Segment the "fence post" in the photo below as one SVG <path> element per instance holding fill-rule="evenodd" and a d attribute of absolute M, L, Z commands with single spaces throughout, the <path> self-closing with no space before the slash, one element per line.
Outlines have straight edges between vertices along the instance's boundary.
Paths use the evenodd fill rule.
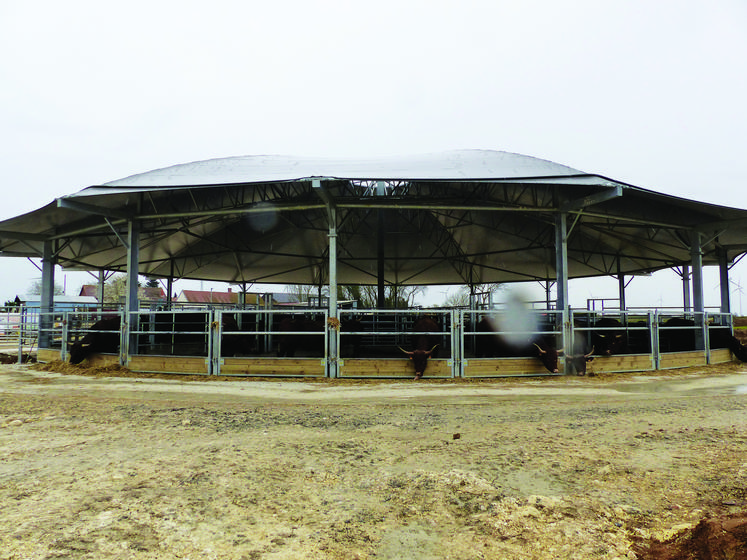
<path fill-rule="evenodd" d="M 69 328 L 70 312 L 64 312 L 62 322 L 61 348 L 60 353 L 60 360 L 63 362 L 67 361 L 67 345 L 69 338 Z"/>
<path fill-rule="evenodd" d="M 119 358 L 120 366 L 127 367 L 129 362 L 129 339 L 130 341 L 129 332 L 129 323 L 130 317 L 126 310 L 120 310 L 120 353 Z"/>
<path fill-rule="evenodd" d="M 711 353 L 710 334 L 709 319 L 708 312 L 703 312 L 703 321 L 701 334 L 704 340 L 704 349 L 706 361 L 706 364 L 711 364 Z"/>
<path fill-rule="evenodd" d="M 572 363 L 568 356 L 572 356 L 575 351 L 574 339 L 575 335 L 574 328 L 573 310 L 568 306 L 563 309 L 561 313 L 562 329 L 561 327 L 562 347 L 564 350 L 565 359 L 563 361 L 563 374 L 569 375 L 576 372 L 571 371 L 572 367 Z"/>
<path fill-rule="evenodd" d="M 208 375 L 220 375 L 221 357 L 222 320 L 222 310 L 210 310 L 208 313 L 209 335 L 208 340 Z"/>
<path fill-rule="evenodd" d="M 650 340 L 652 356 L 652 363 L 653 369 L 658 370 L 660 369 L 660 351 L 659 340 L 658 317 L 658 309 L 652 311 L 648 311 L 648 319 L 650 336 Z"/>
<path fill-rule="evenodd" d="M 452 370 L 452 377 L 464 378 L 464 362 L 463 358 L 464 354 L 464 309 L 454 309 L 451 311 L 453 328 L 452 333 L 452 358 L 454 364 Z"/>

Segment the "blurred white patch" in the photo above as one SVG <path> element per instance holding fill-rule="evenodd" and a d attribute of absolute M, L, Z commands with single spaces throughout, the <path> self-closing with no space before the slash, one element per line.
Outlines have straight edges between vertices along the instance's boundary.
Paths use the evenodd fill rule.
<path fill-rule="evenodd" d="M 251 228 L 258 232 L 264 233 L 273 229 L 277 225 L 278 219 L 278 212 L 272 204 L 267 202 L 263 202 L 256 205 L 255 208 L 262 209 L 258 212 L 248 214 L 248 221 Z"/>
<path fill-rule="evenodd" d="M 508 344 L 518 347 L 526 346 L 535 336 L 533 333 L 538 330 L 538 324 L 537 315 L 532 308 L 528 298 L 519 289 L 511 288 L 504 291 L 505 297 L 501 310 L 496 313 L 495 320 L 503 338 Z"/>
<path fill-rule="evenodd" d="M 736 394 L 747 394 L 747 385 L 741 385 L 743 386 L 738 386 L 735 390 Z"/>

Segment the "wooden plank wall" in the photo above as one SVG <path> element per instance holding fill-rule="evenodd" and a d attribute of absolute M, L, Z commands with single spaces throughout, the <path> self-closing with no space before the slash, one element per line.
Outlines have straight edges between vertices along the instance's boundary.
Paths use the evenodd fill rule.
<path fill-rule="evenodd" d="M 37 360 L 43 363 L 60 360 L 60 351 L 53 349 L 48 349 L 40 348 L 37 352 Z"/>
<path fill-rule="evenodd" d="M 225 358 L 221 366 L 221 375 L 272 376 L 292 376 L 325 377 L 325 369 L 321 358 Z"/>
<path fill-rule="evenodd" d="M 205 357 L 162 356 L 136 355 L 138 356 L 131 356 L 127 368 L 133 371 L 140 372 L 147 372 L 188 374 L 199 375 L 208 373 L 208 368 Z"/>
<path fill-rule="evenodd" d="M 660 359 L 659 369 L 671 369 L 688 367 L 693 366 L 706 365 L 705 351 L 691 351 L 689 352 L 681 352 L 665 353 L 661 354 Z"/>
<path fill-rule="evenodd" d="M 642 371 L 652 370 L 654 366 L 652 355 L 646 354 L 631 354 L 629 355 L 615 355 L 604 357 L 595 356 L 593 361 L 587 363 L 587 373 L 602 373 L 619 372 Z"/>
<path fill-rule="evenodd" d="M 414 369 L 409 359 L 344 359 L 340 368 L 340 377 L 380 377 L 403 378 L 414 378 Z M 443 359 L 430 359 L 423 378 L 452 378 L 450 360 Z"/>
<path fill-rule="evenodd" d="M 464 377 L 490 377 L 503 376 L 548 374 L 548 370 L 535 358 L 483 358 L 481 359 L 469 359 L 464 368 Z"/>

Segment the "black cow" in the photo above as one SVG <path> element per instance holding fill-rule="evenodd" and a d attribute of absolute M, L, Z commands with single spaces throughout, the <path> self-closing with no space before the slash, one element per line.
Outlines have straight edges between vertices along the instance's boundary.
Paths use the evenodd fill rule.
<path fill-rule="evenodd" d="M 221 357 L 243 356 L 255 352 L 256 341 L 254 337 L 245 333 L 239 334 L 222 334 L 221 339 Z M 222 314 L 222 331 L 226 331 L 236 333 L 242 331 L 234 315 Z"/>
<path fill-rule="evenodd" d="M 205 348 L 206 334 L 182 334 L 178 330 L 193 331 L 200 331 L 204 329 L 207 315 L 202 313 L 194 314 L 187 314 L 174 314 L 173 318 L 167 315 L 158 315 L 156 321 L 154 335 L 157 342 L 163 347 L 167 347 L 174 351 L 187 352 L 194 348 Z M 88 332 L 81 340 L 69 346 L 70 364 L 78 364 L 93 354 L 106 353 L 115 353 L 119 352 L 120 336 L 120 316 L 101 319 L 94 324 L 88 329 L 95 332 Z M 242 335 L 223 335 L 221 346 L 221 355 L 227 356 L 245 353 L 247 342 Z M 224 314 L 222 318 L 222 329 L 230 331 L 238 331 L 239 327 L 234 317 Z M 172 335 L 161 332 L 172 328 L 177 332 Z M 141 339 L 144 344 L 149 335 L 141 335 Z M 164 317 L 169 321 L 164 321 Z"/>
<path fill-rule="evenodd" d="M 729 336 L 727 340 L 727 346 L 734 356 L 741 362 L 747 362 L 747 348 L 734 336 Z"/>
<path fill-rule="evenodd" d="M 116 316 L 102 319 L 93 324 L 90 328 L 91 332 L 86 333 L 83 339 L 69 346 L 70 364 L 78 364 L 91 355 L 101 353 L 115 353 L 118 351 L 120 339 L 120 317 Z"/>
<path fill-rule="evenodd" d="M 399 348 L 412 360 L 415 371 L 415 380 L 421 379 L 427 367 L 428 360 L 434 353 L 439 344 L 439 339 L 438 335 L 432 335 L 427 333 L 440 332 L 440 327 L 432 317 L 424 316 L 417 319 L 413 325 L 412 329 L 416 334 L 413 335 L 413 341 L 414 351 L 409 351 Z"/>
<path fill-rule="evenodd" d="M 667 351 L 671 352 L 695 350 L 695 320 L 673 317 L 664 322 L 663 327 L 680 327 L 669 329 L 661 329 L 659 333 L 660 347 L 661 351 Z M 737 359 L 742 362 L 747 361 L 747 350 L 731 332 L 727 327 L 708 328 L 709 344 L 711 349 L 728 348 Z"/>
<path fill-rule="evenodd" d="M 498 330 L 492 319 L 484 316 L 476 326 L 476 332 L 492 334 L 478 334 L 476 342 L 476 354 L 477 358 L 486 357 L 536 357 L 550 373 L 559 373 L 558 360 L 564 349 L 557 350 L 551 337 L 541 337 L 537 336 L 527 337 L 526 341 L 520 344 L 509 344 L 506 339 L 496 332 Z"/>
<path fill-rule="evenodd" d="M 622 323 L 618 319 L 607 317 L 602 317 L 595 323 L 594 327 L 602 330 L 592 330 L 592 345 L 595 349 L 597 355 L 605 356 L 609 356 L 626 352 L 626 341 Z"/>
<path fill-rule="evenodd" d="M 677 317 L 673 317 L 666 320 L 659 331 L 659 347 L 661 351 L 668 352 L 678 352 L 695 350 L 695 332 L 693 328 L 695 324 L 694 320 Z"/>
<path fill-rule="evenodd" d="M 280 357 L 294 357 L 297 350 L 300 350 L 318 355 L 324 355 L 324 331 L 325 325 L 323 320 L 291 317 L 284 317 L 277 323 L 277 355 Z M 295 333 L 319 333 L 317 334 L 293 334 Z"/>

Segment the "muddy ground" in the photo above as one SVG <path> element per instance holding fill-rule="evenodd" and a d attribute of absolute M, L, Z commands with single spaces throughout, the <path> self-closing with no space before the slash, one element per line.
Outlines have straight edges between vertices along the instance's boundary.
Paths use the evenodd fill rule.
<path fill-rule="evenodd" d="M 713 558 L 746 558 L 740 516 L 747 511 L 747 367 L 734 365 L 666 374 L 544 378 L 485 382 L 194 380 L 187 378 L 120 377 L 116 371 L 87 375 L 60 374 L 11 365 L 0 369 L 0 559 L 94 558 L 99 559 L 392 559 L 705 558 L 696 551 L 720 535 L 730 536 Z M 691 533 L 701 520 L 720 517 L 714 528 L 703 537 Z"/>

